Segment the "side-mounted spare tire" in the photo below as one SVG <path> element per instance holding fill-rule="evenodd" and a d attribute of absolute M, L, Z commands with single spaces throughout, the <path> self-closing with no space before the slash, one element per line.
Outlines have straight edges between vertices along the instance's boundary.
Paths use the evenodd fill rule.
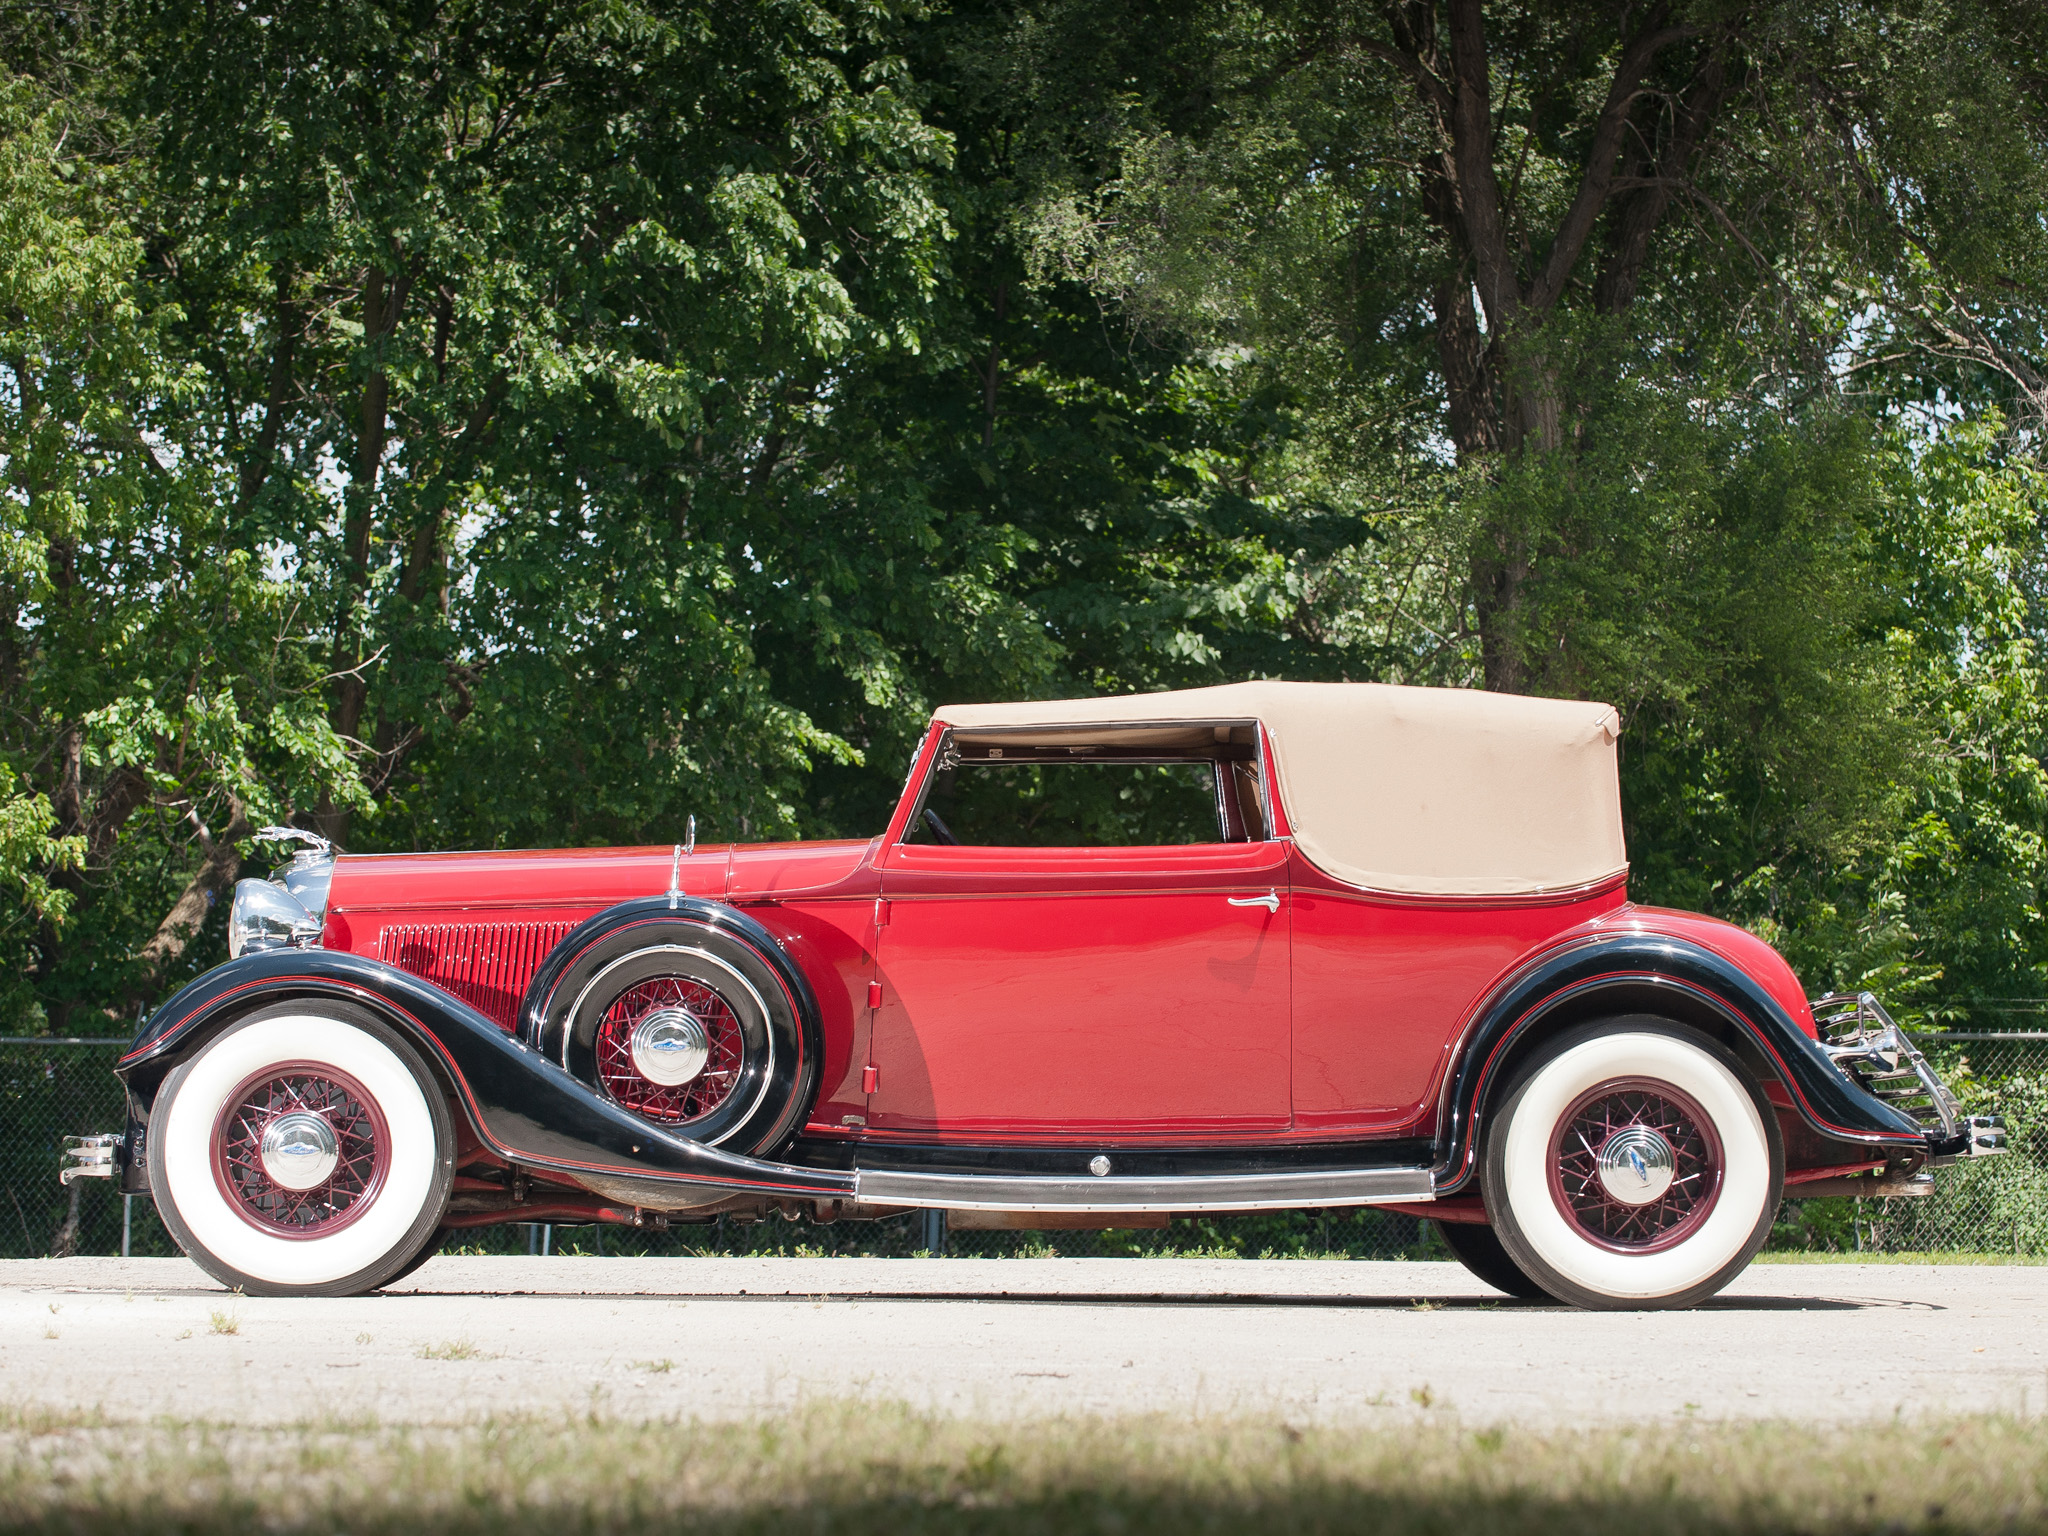
<path fill-rule="evenodd" d="M 704 900 L 651 897 L 615 906 L 579 925 L 553 950 L 536 973 L 522 1002 L 518 1033 L 525 1042 L 622 1107 L 676 1134 L 750 1156 L 774 1155 L 801 1127 L 818 1087 L 823 1042 L 818 1005 L 806 979 L 760 922 L 733 908 Z"/>

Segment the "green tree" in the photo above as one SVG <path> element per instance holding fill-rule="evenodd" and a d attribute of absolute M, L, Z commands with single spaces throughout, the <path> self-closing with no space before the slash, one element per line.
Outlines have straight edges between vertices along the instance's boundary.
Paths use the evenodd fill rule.
<path fill-rule="evenodd" d="M 1963 908 L 1924 904 L 1936 888 L 1998 887 L 2010 916 L 2030 876 L 2026 783 L 2042 750 L 2030 695 L 2038 611 L 2025 603 L 2039 548 L 2012 520 L 2039 510 L 2017 487 L 2042 429 L 2043 205 L 2048 205 L 2039 12 L 1994 5 L 1574 6 L 1433 0 L 1384 7 L 1223 3 L 1116 14 L 1051 0 L 1009 10 L 1015 67 L 1122 81 L 1098 115 L 1094 162 L 1071 156 L 1042 178 L 1030 224 L 1038 271 L 1085 281 L 1141 334 L 1189 338 L 1287 392 L 1295 444 L 1269 468 L 1270 502 L 1302 526 L 1285 578 L 1306 599 L 1273 627 L 1327 646 L 1291 655 L 1354 675 L 1614 698 L 1630 718 L 1624 767 L 1640 893 L 1771 923 L 1823 975 L 1886 943 L 1923 977 L 1945 972 L 1963 939 Z M 1927 584 L 1993 523 L 2013 587 L 1948 581 L 1953 600 L 1927 603 Z M 1352 538 L 1316 544 L 1310 508 L 1353 508 Z M 2034 954 L 2040 941 L 2015 918 L 1977 956 Z M 1996 741 L 2003 778 L 1963 767 Z"/>
<path fill-rule="evenodd" d="M 134 84 L 133 110 L 155 127 L 153 274 L 186 318 L 185 344 L 210 365 L 210 443 L 238 475 L 234 507 L 248 541 L 287 549 L 329 649 L 331 726 L 359 757 L 374 819 L 419 796 L 407 765 L 429 741 L 455 779 L 470 752 L 489 759 L 508 813 L 469 817 L 471 833 L 604 839 L 678 815 L 678 791 L 727 817 L 788 826 L 789 774 L 813 752 L 846 752 L 768 694 L 734 597 L 751 567 L 750 496 L 778 465 L 784 417 L 805 411 L 846 353 L 916 346 L 942 218 L 926 187 L 947 146 L 902 101 L 883 8 L 792 3 L 745 7 L 288 5 L 230 12 L 145 8 L 133 40 L 153 62 Z M 331 836 L 351 833 L 351 806 L 306 807 Z"/>
<path fill-rule="evenodd" d="M 2037 448 L 2044 428 L 2042 28 L 2038 13 L 1969 0 L 1631 6 L 973 0 L 927 9 L 836 3 L 185 7 L 128 0 L 90 13 L 11 13 L 0 25 L 0 429 L 8 489 L 0 534 L 0 919 L 23 1020 L 127 1015 L 220 951 L 204 925 L 265 821 L 295 819 L 357 848 L 669 841 L 694 812 L 706 836 L 871 835 L 933 704 L 1271 676 L 1377 678 L 1611 697 L 1628 713 L 1624 771 L 1639 895 L 1727 912 L 1780 939 L 1813 978 L 1874 979 L 1928 1007 L 2031 993 L 2042 978 Z"/>
<path fill-rule="evenodd" d="M 847 352 L 915 348 L 943 220 L 926 187 L 947 146 L 902 102 L 886 10 L 867 7 L 473 7 L 422 13 L 366 4 L 211 11 L 142 4 L 9 39 L 5 289 L 9 546 L 7 874 L 22 894 L 10 917 L 26 992 L 65 1028 L 79 1006 L 126 1011 L 167 985 L 259 823 L 295 816 L 362 846 L 422 832 L 602 841 L 681 819 L 676 794 L 742 825 L 791 828 L 790 785 L 812 756 L 852 753 L 768 690 L 737 589 L 761 566 L 748 554 L 748 487 L 775 461 L 774 426 Z"/>

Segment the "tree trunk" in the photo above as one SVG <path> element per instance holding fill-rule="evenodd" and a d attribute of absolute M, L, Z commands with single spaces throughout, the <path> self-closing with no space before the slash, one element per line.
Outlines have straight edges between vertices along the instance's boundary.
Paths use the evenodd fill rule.
<path fill-rule="evenodd" d="M 1500 421 L 1483 337 L 1478 328 L 1469 275 L 1460 267 L 1439 283 L 1434 298 L 1439 365 L 1446 386 L 1449 430 L 1461 463 L 1495 455 L 1501 447 Z"/>
<path fill-rule="evenodd" d="M 386 365 L 386 347 L 402 316 L 410 278 L 403 272 L 393 275 L 373 266 L 366 274 L 363 299 L 364 337 L 369 362 L 358 414 L 356 463 L 348 493 L 344 540 L 344 590 L 335 621 L 332 655 L 333 695 L 330 718 L 336 732 L 348 742 L 358 742 L 369 689 L 365 658 L 351 642 L 367 583 L 382 457 L 388 440 L 389 380 Z M 324 797 L 314 819 L 322 833 L 337 843 L 345 841 L 350 821 L 350 810 Z"/>
<path fill-rule="evenodd" d="M 1000 329 L 1006 317 L 1007 299 L 1007 284 L 999 283 L 995 287 L 989 351 L 986 363 L 981 369 L 983 416 L 982 446 L 986 449 L 992 447 L 995 433 L 998 393 L 1002 378 L 1001 345 Z"/>
<path fill-rule="evenodd" d="M 243 805 L 235 799 L 228 825 L 215 835 L 193 813 L 191 817 L 203 855 L 200 866 L 138 956 L 144 967 L 144 981 L 138 992 L 146 995 L 159 989 L 170 967 L 181 957 L 216 901 L 231 888 L 239 872 L 238 841 L 248 837 L 251 831 Z M 147 1002 L 147 995 L 132 996 L 131 1002 Z"/>
<path fill-rule="evenodd" d="M 73 1180 L 68 1187 L 67 1215 L 50 1240 L 49 1256 L 53 1258 L 67 1258 L 77 1254 L 81 1233 L 81 1200 L 82 1180 Z"/>
<path fill-rule="evenodd" d="M 263 419 L 254 448 L 242 466 L 236 505 L 236 514 L 246 516 L 267 480 L 275 461 L 278 442 L 290 404 L 295 347 L 299 323 L 297 311 L 291 300 L 291 276 L 281 270 L 276 279 L 275 323 L 277 331 Z"/>
<path fill-rule="evenodd" d="M 1644 125 L 1631 123 L 1646 75 L 1661 50 L 1700 33 L 1693 25 L 1667 25 L 1668 4 L 1652 4 L 1626 39 L 1594 127 L 1571 203 L 1550 235 L 1524 228 L 1496 173 L 1497 136 L 1482 0 L 1447 0 L 1440 34 L 1435 6 L 1400 4 L 1386 11 L 1390 45 L 1373 43 L 1373 51 L 1400 64 L 1413 83 L 1435 139 L 1418 158 L 1422 207 L 1445 241 L 1446 271 L 1434 294 L 1438 355 L 1446 392 L 1447 424 L 1461 463 L 1497 471 L 1506 459 L 1565 450 L 1566 382 L 1544 338 L 1545 322 L 1559 304 L 1603 211 L 1615 196 L 1624 143 L 1651 141 Z M 1536 555 L 1525 529 L 1500 524 L 1482 532 L 1473 553 L 1468 593 L 1488 689 L 1525 692 L 1534 682 L 1526 657 L 1526 587 L 1537 571 Z M 1671 197 L 1664 191 L 1631 202 L 1608 261 L 1613 274 L 1601 285 L 1610 302 L 1632 298 L 1636 270 Z M 1664 175 L 1682 174 L 1722 93 L 1724 37 L 1698 75 L 1657 169 Z M 1523 255 L 1543 251 L 1541 271 L 1523 269 Z M 1644 177 L 1620 178 L 1623 193 L 1640 193 Z"/>
<path fill-rule="evenodd" d="M 1647 150 L 1635 156 L 1618 183 L 1622 188 L 1607 250 L 1593 290 L 1594 309 L 1605 314 L 1622 314 L 1633 302 L 1651 239 L 1684 181 L 1707 129 L 1726 95 L 1729 45 L 1725 39 L 1715 45 L 1674 113 L 1666 140 L 1653 156 Z M 1654 127 L 1638 136 L 1645 147 L 1656 143 Z"/>
<path fill-rule="evenodd" d="M 1507 693 L 1526 692 L 1530 681 L 1521 622 L 1525 585 L 1532 569 L 1525 541 L 1497 530 L 1491 535 L 1495 545 L 1478 555 L 1473 562 L 1473 607 L 1481 648 L 1482 680 L 1488 690 Z"/>

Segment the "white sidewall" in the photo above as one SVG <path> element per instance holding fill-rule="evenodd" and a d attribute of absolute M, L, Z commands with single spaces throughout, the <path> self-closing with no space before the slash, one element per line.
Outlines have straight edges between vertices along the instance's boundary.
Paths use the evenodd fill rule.
<path fill-rule="evenodd" d="M 1725 1064 L 1695 1044 L 1663 1034 L 1619 1033 L 1583 1041 L 1540 1069 L 1522 1094 L 1505 1131 L 1502 1165 L 1506 1197 L 1521 1238 L 1562 1277 L 1590 1291 L 1620 1299 L 1652 1299 L 1675 1295 L 1707 1282 L 1743 1253 L 1754 1234 L 1772 1190 L 1769 1137 L 1749 1092 Z M 1667 1082 L 1698 1104 L 1711 1120 L 1723 1147 L 1724 1165 L 1720 1196 L 1706 1220 L 1689 1237 L 1669 1249 L 1647 1254 L 1622 1254 L 1592 1243 L 1560 1211 L 1549 1187 L 1549 1151 L 1559 1121 L 1576 1099 L 1604 1082 L 1635 1076 Z"/>
<path fill-rule="evenodd" d="M 203 1051 L 173 1097 L 165 1122 L 157 1131 L 169 1199 L 195 1239 L 222 1263 L 257 1280 L 280 1285 L 320 1285 L 354 1276 L 390 1255 L 406 1238 L 433 1195 L 438 1154 L 431 1108 L 412 1072 L 390 1047 L 366 1031 L 324 1014 L 270 1016 L 227 1033 Z M 297 1061 L 328 1064 L 356 1080 L 376 1102 L 390 1137 L 388 1168 L 383 1186 L 357 1218 L 328 1237 L 285 1238 L 253 1225 L 219 1190 L 212 1164 L 212 1129 L 229 1095 L 250 1076 L 272 1066 Z"/>

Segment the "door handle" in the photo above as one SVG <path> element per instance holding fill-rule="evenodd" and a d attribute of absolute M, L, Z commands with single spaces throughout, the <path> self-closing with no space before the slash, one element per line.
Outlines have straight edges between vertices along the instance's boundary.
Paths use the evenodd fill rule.
<path fill-rule="evenodd" d="M 1227 904 L 1236 907 L 1264 907 L 1272 914 L 1277 914 L 1280 904 L 1276 891 L 1270 891 L 1263 896 L 1245 898 L 1226 898 Z"/>

